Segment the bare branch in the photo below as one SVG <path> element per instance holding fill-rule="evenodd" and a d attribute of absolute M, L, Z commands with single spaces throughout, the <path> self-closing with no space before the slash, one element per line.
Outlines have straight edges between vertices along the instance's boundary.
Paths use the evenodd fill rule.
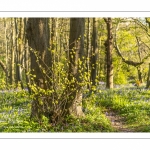
<path fill-rule="evenodd" d="M 149 28 L 148 27 L 138 20 L 133 18 L 132 19 L 143 29 L 144 29 L 148 36 L 150 36 L 149 32 L 148 34 Z"/>

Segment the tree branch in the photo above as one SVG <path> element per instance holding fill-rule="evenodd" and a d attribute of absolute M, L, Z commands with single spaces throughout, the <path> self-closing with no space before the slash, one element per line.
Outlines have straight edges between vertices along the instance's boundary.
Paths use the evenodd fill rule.
<path fill-rule="evenodd" d="M 117 44 L 116 38 L 117 38 L 116 32 L 115 31 L 114 42 L 114 46 L 118 55 L 122 58 L 122 61 L 129 65 L 131 65 L 135 67 L 136 67 L 144 63 L 144 59 L 145 59 L 144 57 L 143 61 L 139 62 L 135 62 L 130 60 L 126 60 L 121 53 L 121 52 Z"/>
<path fill-rule="evenodd" d="M 4 63 L 0 60 L 0 65 L 4 72 L 7 74 L 7 69 Z"/>

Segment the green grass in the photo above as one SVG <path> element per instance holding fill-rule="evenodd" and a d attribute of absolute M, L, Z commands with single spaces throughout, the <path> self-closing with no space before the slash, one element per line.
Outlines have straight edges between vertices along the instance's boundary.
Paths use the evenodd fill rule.
<path fill-rule="evenodd" d="M 111 125 L 110 121 L 106 117 L 104 113 L 108 108 L 116 112 L 123 117 L 126 127 L 134 129 L 135 132 L 150 132 L 150 90 L 141 90 L 134 88 L 119 88 L 121 89 L 107 90 L 99 90 L 99 92 L 90 95 L 83 99 L 83 106 L 85 117 L 83 118 L 77 118 L 70 116 L 67 118 L 65 118 L 65 122 L 55 125 L 55 126 L 49 123 L 47 118 L 43 117 L 41 124 L 37 123 L 30 119 L 31 99 L 27 91 L 11 92 L 0 92 L 0 132 L 114 132 L 116 131 Z"/>
<path fill-rule="evenodd" d="M 130 89 L 124 88 L 116 90 L 109 90 L 101 91 L 101 93 L 98 93 L 97 96 L 96 104 L 100 106 L 101 107 L 102 106 L 108 109 L 108 108 L 112 110 L 117 112 L 120 116 L 124 117 L 124 121 L 127 127 L 129 128 L 133 128 L 135 132 L 149 132 L 150 130 L 150 99 L 149 94 L 150 96 L 150 91 L 148 90 L 141 90 L 134 88 Z"/>
<path fill-rule="evenodd" d="M 0 93 L 0 132 L 23 132 L 34 131 L 38 131 L 39 127 L 39 125 L 38 124 L 31 121 L 29 121 L 30 113 L 30 107 L 31 107 L 30 103 L 31 101 L 27 92 L 25 91 L 21 91 L 19 92 L 6 92 Z"/>

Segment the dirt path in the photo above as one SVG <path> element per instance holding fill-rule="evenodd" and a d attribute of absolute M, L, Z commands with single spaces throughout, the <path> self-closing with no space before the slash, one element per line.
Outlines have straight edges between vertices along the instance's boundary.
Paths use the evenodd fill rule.
<path fill-rule="evenodd" d="M 106 117 L 110 120 L 112 125 L 114 129 L 116 129 L 117 132 L 134 132 L 134 130 L 133 129 L 129 129 L 125 127 L 124 120 L 124 118 L 117 115 L 117 113 L 115 113 L 115 112 L 111 110 L 107 110 L 105 113 Z"/>

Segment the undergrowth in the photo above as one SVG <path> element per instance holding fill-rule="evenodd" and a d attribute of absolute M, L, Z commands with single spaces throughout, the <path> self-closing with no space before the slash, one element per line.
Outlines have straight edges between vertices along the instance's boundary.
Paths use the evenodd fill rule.
<path fill-rule="evenodd" d="M 76 118 L 72 116 L 68 116 L 63 122 L 56 125 L 48 123 L 48 118 L 47 118 L 43 116 L 42 120 L 43 121 L 39 123 L 32 121 L 34 120 L 30 120 L 31 100 L 31 99 L 27 91 L 23 90 L 19 91 L 1 91 L 0 94 L 0 132 L 111 132 L 115 130 L 111 127 L 110 121 L 105 117 L 106 116 L 102 113 L 102 109 L 98 106 L 98 107 L 94 105 L 96 96 L 91 96 L 88 98 L 84 99 L 84 106 L 83 110 L 85 114 L 85 118 Z"/>
<path fill-rule="evenodd" d="M 68 116 L 63 122 L 56 125 L 49 123 L 47 118 L 43 116 L 42 121 L 40 123 L 30 120 L 31 99 L 27 91 L 23 90 L 15 91 L 1 91 L 0 94 L 0 132 L 115 132 L 116 130 L 111 126 L 111 122 L 106 117 L 105 113 L 109 108 L 113 111 L 118 112 L 116 113 L 124 118 L 124 122 L 127 128 L 132 128 L 136 132 L 150 132 L 150 90 L 131 88 L 119 88 L 121 89 L 107 90 L 101 90 L 100 91 L 83 98 L 83 110 L 86 116 L 82 118 L 76 118 L 72 116 Z"/>

